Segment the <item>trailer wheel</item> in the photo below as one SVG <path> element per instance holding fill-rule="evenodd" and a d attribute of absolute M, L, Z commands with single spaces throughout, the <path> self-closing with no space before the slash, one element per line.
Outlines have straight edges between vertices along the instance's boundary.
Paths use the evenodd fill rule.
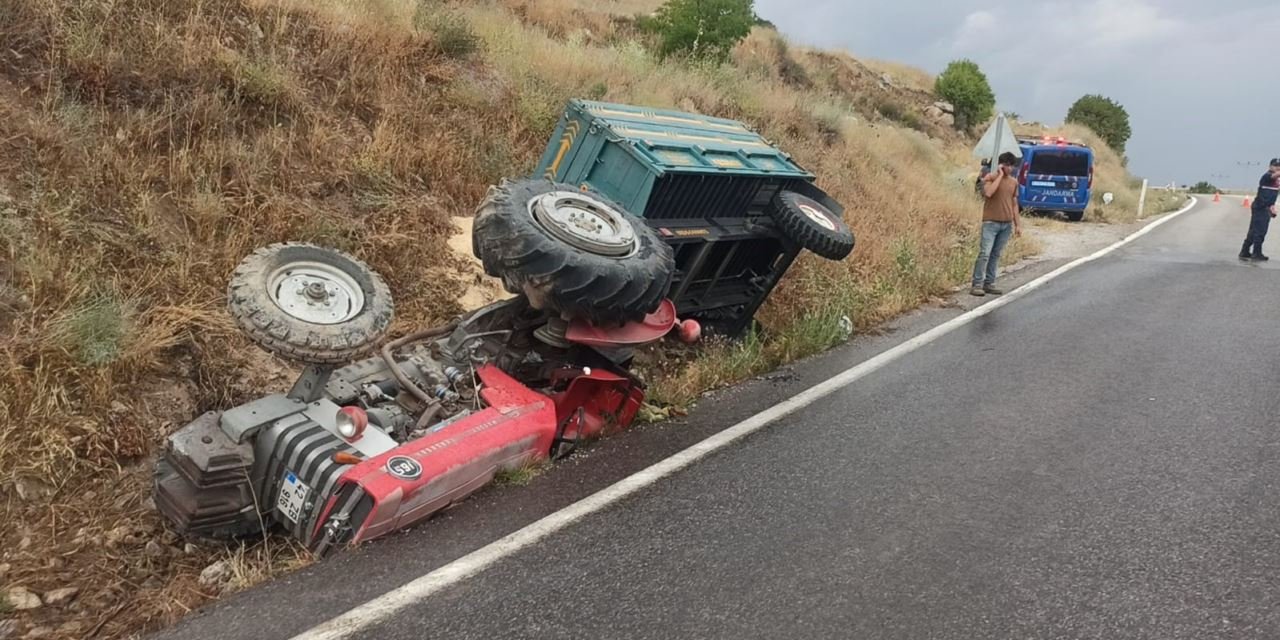
<path fill-rule="evenodd" d="M 771 214 L 785 235 L 796 243 L 822 257 L 833 260 L 841 260 L 849 255 L 854 248 L 855 240 L 851 231 L 841 218 L 815 200 L 791 191 L 782 191 L 775 197 Z"/>
<path fill-rule="evenodd" d="M 228 286 L 228 310 L 239 326 L 254 342 L 271 353 L 307 364 L 342 364 L 373 349 L 389 328 L 395 310 L 389 289 L 383 280 L 363 262 L 343 252 L 303 243 L 279 243 L 260 248 L 245 258 L 235 270 Z"/>
<path fill-rule="evenodd" d="M 596 192 L 543 180 L 506 180 L 491 188 L 477 212 L 473 230 L 473 249 L 488 275 L 500 278 L 509 292 L 526 295 L 533 307 L 554 312 L 565 318 L 583 318 L 595 324 L 616 324 L 641 319 L 656 308 L 667 294 L 675 267 L 671 248 L 643 221 Z"/>

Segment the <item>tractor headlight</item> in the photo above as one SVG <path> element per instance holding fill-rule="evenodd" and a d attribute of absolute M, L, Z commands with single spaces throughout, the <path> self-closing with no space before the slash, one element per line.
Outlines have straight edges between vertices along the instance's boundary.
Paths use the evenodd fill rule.
<path fill-rule="evenodd" d="M 335 423 L 336 429 L 341 437 L 349 441 L 354 441 L 361 437 L 368 424 L 368 417 L 365 411 L 357 407 L 342 407 L 337 413 Z"/>

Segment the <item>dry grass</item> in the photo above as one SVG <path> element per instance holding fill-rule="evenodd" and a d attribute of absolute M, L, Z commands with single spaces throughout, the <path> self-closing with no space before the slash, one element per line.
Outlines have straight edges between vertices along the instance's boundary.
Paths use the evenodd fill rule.
<path fill-rule="evenodd" d="M 891 61 L 863 58 L 859 58 L 860 62 L 877 74 L 888 74 L 895 83 L 919 91 L 933 93 L 936 78 L 934 75 L 917 67 Z"/>
<path fill-rule="evenodd" d="M 561 17 L 570 16 L 576 13 L 595 13 L 618 16 L 630 16 L 653 13 L 663 4 L 663 0 L 539 0 L 537 4 L 544 6 L 547 12 Z"/>
<path fill-rule="evenodd" d="M 195 579 L 208 563 L 226 559 L 234 568 L 231 590 L 307 560 L 284 540 L 184 552 L 146 504 L 151 459 L 165 435 L 201 411 L 223 407 L 287 385 L 289 370 L 254 350 L 232 328 L 221 310 L 227 273 L 254 246 L 285 239 L 319 242 L 355 252 L 385 274 L 396 294 L 401 328 L 440 320 L 458 311 L 460 261 L 447 248 L 451 217 L 468 215 L 488 184 L 531 170 L 565 101 L 573 95 L 685 109 L 746 120 L 820 176 L 821 185 L 843 203 L 860 244 L 844 263 L 802 258 L 761 315 L 764 333 L 740 344 L 713 345 L 655 377 L 656 397 L 674 403 L 844 340 L 842 316 L 862 330 L 920 304 L 962 280 L 971 260 L 979 206 L 970 191 L 971 174 L 954 132 L 923 133 L 889 125 L 862 94 L 875 74 L 845 56 L 789 51 L 773 33 L 760 31 L 722 68 L 659 63 L 630 37 L 628 17 L 657 5 L 639 0 L 442 2 L 435 0 L 9 0 L 0 9 L 0 312 L 0 518 L 1 561 L 14 565 L 7 581 L 42 591 L 75 582 L 83 591 L 75 608 L 22 613 L 23 625 L 69 625 L 59 635 L 113 637 L 163 625 L 219 594 Z M 917 110 L 929 95 L 897 90 L 877 95 Z M 15 487 L 36 478 L 49 490 L 20 497 Z"/>
<path fill-rule="evenodd" d="M 23 0 L 0 4 L 0 214 L 0 323 L 0 487 L 4 487 L 0 540 L 12 581 L 41 589 L 81 584 L 80 610 L 44 608 L 22 618 L 31 624 L 75 623 L 108 637 L 166 622 L 217 593 L 191 586 L 202 565 L 234 550 L 170 553 L 143 558 L 142 546 L 162 535 L 155 513 L 136 507 L 148 491 L 150 457 L 165 434 L 200 412 L 284 386 L 281 367 L 259 356 L 233 331 L 221 310 L 226 276 L 239 259 L 257 245 L 290 238 L 335 245 L 361 255 L 388 277 L 398 296 L 401 321 L 407 325 L 438 321 L 459 311 L 455 259 L 445 246 L 453 215 L 468 215 L 490 180 L 525 170 L 545 133 L 509 123 L 510 90 L 497 80 L 490 95 L 459 111 L 454 93 L 457 78 L 483 79 L 484 70 L 458 57 L 462 18 L 442 23 L 445 7 L 425 6 L 433 19 L 414 22 L 420 8 L 404 3 L 333 3 L 321 14 L 267 2 Z M 137 523 L 144 530 L 112 554 L 88 541 L 115 522 Z M 21 498 L 15 488 L 35 477 L 44 480 L 54 493 Z M 245 569 L 236 580 L 246 585 L 264 573 Z M 254 546 L 239 557 L 259 559 L 266 550 Z M 143 596 L 132 606 L 117 610 L 137 589 Z"/>

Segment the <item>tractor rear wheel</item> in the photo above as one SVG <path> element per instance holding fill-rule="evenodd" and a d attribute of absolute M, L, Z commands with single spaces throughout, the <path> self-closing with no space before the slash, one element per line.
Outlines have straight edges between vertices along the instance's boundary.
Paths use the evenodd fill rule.
<path fill-rule="evenodd" d="M 473 228 L 473 249 L 488 275 L 500 278 L 509 292 L 526 295 L 533 307 L 555 313 L 564 318 L 581 318 L 598 325 L 615 324 L 639 320 L 656 309 L 668 292 L 674 270 L 673 251 L 646 223 L 598 193 L 544 180 L 506 180 L 491 188 L 477 212 Z"/>
<path fill-rule="evenodd" d="M 852 232 L 840 217 L 815 200 L 791 191 L 782 191 L 775 198 L 771 215 L 786 236 L 801 246 L 827 259 L 841 260 L 850 254 L 854 247 L 855 240 Z"/>

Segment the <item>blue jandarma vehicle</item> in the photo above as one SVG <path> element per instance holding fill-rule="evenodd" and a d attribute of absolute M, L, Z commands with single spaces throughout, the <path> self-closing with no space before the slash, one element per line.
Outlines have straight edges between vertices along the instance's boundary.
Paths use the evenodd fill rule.
<path fill-rule="evenodd" d="M 1025 212 L 1062 212 L 1070 221 L 1081 221 L 1090 201 L 1094 169 L 1094 154 L 1087 145 L 1069 142 L 1063 137 L 1018 138 L 1023 155 L 1022 162 L 1019 172 L 1019 205 Z"/>

